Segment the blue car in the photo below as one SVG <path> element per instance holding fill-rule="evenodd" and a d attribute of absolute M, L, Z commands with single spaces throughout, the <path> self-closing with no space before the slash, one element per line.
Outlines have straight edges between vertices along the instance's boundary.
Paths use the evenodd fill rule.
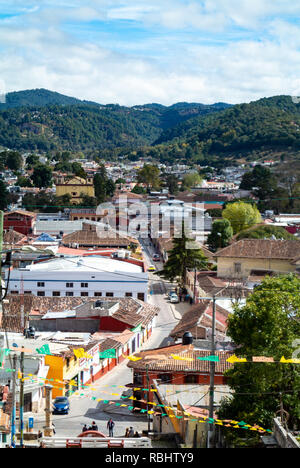
<path fill-rule="evenodd" d="M 70 406 L 69 401 L 67 397 L 56 397 L 53 403 L 53 414 L 68 414 L 70 409 Z"/>

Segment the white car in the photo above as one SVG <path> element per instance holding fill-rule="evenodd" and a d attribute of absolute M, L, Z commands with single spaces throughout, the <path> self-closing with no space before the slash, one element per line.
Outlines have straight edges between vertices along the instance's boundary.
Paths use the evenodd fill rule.
<path fill-rule="evenodd" d="M 177 294 L 172 294 L 170 297 L 170 302 L 173 303 L 178 303 L 180 302 L 178 297 Z"/>

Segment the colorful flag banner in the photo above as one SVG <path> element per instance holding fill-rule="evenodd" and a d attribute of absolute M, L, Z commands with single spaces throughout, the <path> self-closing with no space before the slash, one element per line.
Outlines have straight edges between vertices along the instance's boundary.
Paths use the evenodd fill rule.
<path fill-rule="evenodd" d="M 92 358 L 92 356 L 86 353 L 83 348 L 79 348 L 77 349 L 73 349 L 74 355 L 78 358 Z"/>
<path fill-rule="evenodd" d="M 140 332 L 142 328 L 142 325 L 141 324 L 131 329 L 130 331 L 135 333 L 136 332 Z"/>
<path fill-rule="evenodd" d="M 5 359 L 10 353 L 10 349 L 2 348 L 4 349 L 0 349 L 0 368 L 3 368 L 5 363 Z"/>
<path fill-rule="evenodd" d="M 218 356 L 213 356 L 214 355 L 210 356 L 202 357 L 198 357 L 196 358 L 202 361 L 208 361 L 215 362 L 219 362 L 220 360 Z"/>
<path fill-rule="evenodd" d="M 114 349 L 107 349 L 107 350 L 100 352 L 99 353 L 99 358 L 101 359 L 112 358 L 116 358 L 116 350 Z"/>
<path fill-rule="evenodd" d="M 172 354 L 170 355 L 174 358 L 172 359 L 178 360 L 180 360 L 192 362 L 195 360 L 193 358 L 189 358 L 185 357 L 187 358 L 184 357 Z"/>
<path fill-rule="evenodd" d="M 245 358 L 239 358 L 235 355 L 232 356 L 226 360 L 227 362 L 232 363 L 240 363 L 247 362 L 247 359 Z"/>
<path fill-rule="evenodd" d="M 142 359 L 143 358 L 132 356 L 134 355 L 129 356 L 122 354 L 123 357 L 132 361 L 137 361 Z"/>
<path fill-rule="evenodd" d="M 48 344 L 46 344 L 39 348 L 36 348 L 37 353 L 40 354 L 51 355 L 50 349 Z"/>

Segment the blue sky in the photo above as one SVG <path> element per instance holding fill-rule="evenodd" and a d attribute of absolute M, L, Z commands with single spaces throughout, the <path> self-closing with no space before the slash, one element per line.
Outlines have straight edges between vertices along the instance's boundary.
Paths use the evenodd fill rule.
<path fill-rule="evenodd" d="M 46 0 L 23 2 L 19 0 L 0 0 L 0 92 L 37 88 L 45 88 L 83 99 L 88 99 L 103 103 L 115 103 L 130 105 L 157 102 L 168 105 L 181 101 L 211 103 L 219 101 L 234 103 L 251 101 L 261 97 L 282 94 L 300 95 L 300 3 L 283 0 L 204 0 L 106 0 L 64 1 Z"/>

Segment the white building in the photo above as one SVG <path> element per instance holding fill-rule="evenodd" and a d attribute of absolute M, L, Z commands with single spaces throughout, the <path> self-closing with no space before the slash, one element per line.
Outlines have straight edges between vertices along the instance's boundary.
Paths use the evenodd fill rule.
<path fill-rule="evenodd" d="M 11 270 L 8 288 L 9 294 L 19 294 L 20 291 L 24 291 L 24 294 L 32 294 L 36 296 L 55 297 L 131 297 L 147 301 L 148 283 L 148 273 L 143 271 L 142 267 L 127 262 L 100 256 L 95 256 L 91 257 L 65 257 L 26 266 L 27 267 Z"/>

